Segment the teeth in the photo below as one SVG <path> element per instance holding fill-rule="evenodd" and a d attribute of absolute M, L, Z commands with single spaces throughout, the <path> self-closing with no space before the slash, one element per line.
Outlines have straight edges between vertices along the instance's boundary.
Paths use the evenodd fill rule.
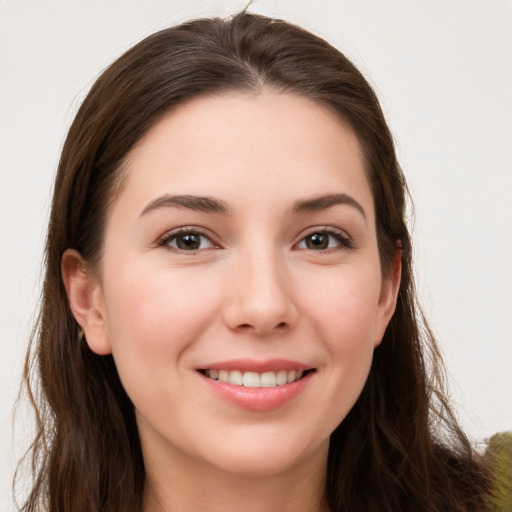
<path fill-rule="evenodd" d="M 258 373 L 254 372 L 244 372 L 243 377 L 243 386 L 248 387 L 260 387 L 260 376 Z"/>
<path fill-rule="evenodd" d="M 304 372 L 292 370 L 290 371 L 282 370 L 275 372 L 266 372 L 262 373 L 250 372 L 242 372 L 238 370 L 231 371 L 223 370 L 216 370 L 212 369 L 204 372 L 206 376 L 215 380 L 241 386 L 257 388 L 258 387 L 274 387 L 291 383 L 297 381 L 302 377 Z"/>
<path fill-rule="evenodd" d="M 273 372 L 266 372 L 261 374 L 260 382 L 260 386 L 263 387 L 274 387 L 277 385 L 276 382 L 276 374 Z"/>
<path fill-rule="evenodd" d="M 283 385 L 287 383 L 287 373 L 289 373 L 285 370 L 280 370 L 282 371 L 277 372 L 276 377 L 276 384 L 279 385 Z"/>
<path fill-rule="evenodd" d="M 233 371 L 229 372 L 229 378 L 228 382 L 235 385 L 242 385 L 243 383 L 243 377 L 242 372 L 238 371 Z"/>

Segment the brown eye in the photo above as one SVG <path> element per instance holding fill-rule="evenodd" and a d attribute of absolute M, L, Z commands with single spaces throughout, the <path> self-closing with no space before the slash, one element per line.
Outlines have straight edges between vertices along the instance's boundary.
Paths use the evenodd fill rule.
<path fill-rule="evenodd" d="M 176 244 L 178 249 L 185 250 L 196 250 L 200 248 L 201 242 L 201 237 L 196 234 L 187 234 L 176 237 Z"/>
<path fill-rule="evenodd" d="M 329 248 L 329 236 L 325 234 L 321 233 L 315 233 L 305 238 L 305 244 L 308 249 L 319 250 L 324 250 Z"/>
<path fill-rule="evenodd" d="M 298 249 L 305 249 L 315 251 L 325 251 L 333 249 L 349 249 L 353 247 L 352 241 L 344 231 L 331 229 L 312 232 L 300 241 L 297 246 Z"/>
<path fill-rule="evenodd" d="M 212 248 L 214 244 L 207 236 L 197 232 L 181 232 L 179 233 L 175 233 L 168 237 L 163 242 L 162 244 L 180 251 L 195 251 Z"/>

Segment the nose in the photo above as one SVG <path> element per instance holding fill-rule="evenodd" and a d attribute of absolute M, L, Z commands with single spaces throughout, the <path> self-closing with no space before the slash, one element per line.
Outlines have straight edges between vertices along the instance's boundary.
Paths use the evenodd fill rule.
<path fill-rule="evenodd" d="M 234 265 L 227 284 L 228 295 L 225 307 L 225 322 L 231 330 L 251 332 L 258 336 L 264 336 L 288 330 L 296 326 L 299 316 L 296 304 L 296 299 L 285 263 L 270 250 L 267 254 L 253 254 L 240 257 L 238 262 Z"/>

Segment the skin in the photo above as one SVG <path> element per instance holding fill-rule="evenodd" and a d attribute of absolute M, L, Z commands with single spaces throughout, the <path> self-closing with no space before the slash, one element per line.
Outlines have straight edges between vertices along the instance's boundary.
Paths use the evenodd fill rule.
<path fill-rule="evenodd" d="M 141 140 L 128 159 L 124 184 L 108 214 L 101 267 L 93 272 L 75 250 L 66 251 L 62 262 L 63 276 L 72 309 L 91 349 L 98 354 L 113 354 L 123 384 L 135 406 L 147 473 L 146 511 L 323 511 L 322 501 L 329 436 L 355 403 L 367 378 L 373 354 L 394 311 L 399 280 L 399 262 L 389 278 L 382 275 L 376 237 L 373 200 L 365 172 L 361 148 L 353 132 L 331 112 L 305 98 L 265 91 L 253 95 L 231 94 L 193 99 L 165 116 Z M 301 393 L 275 410 L 254 411 L 232 403 L 213 392 L 197 369 L 219 361 L 238 359 L 265 360 L 274 358 L 291 359 L 314 369 Z M 221 201 L 228 211 L 223 213 L 160 204 L 165 194 L 203 196 Z M 349 196 L 353 201 L 307 211 L 296 211 L 297 202 L 334 194 Z M 179 249 L 184 238 L 171 237 L 184 226 L 197 233 L 199 244 L 194 250 Z M 327 241 L 327 245 L 313 245 L 313 240 Z"/>

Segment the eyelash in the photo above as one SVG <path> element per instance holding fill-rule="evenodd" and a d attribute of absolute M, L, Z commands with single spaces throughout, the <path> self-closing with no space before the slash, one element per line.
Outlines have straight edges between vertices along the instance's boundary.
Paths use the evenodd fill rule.
<path fill-rule="evenodd" d="M 293 246 L 303 250 L 309 250 L 322 253 L 344 250 L 354 249 L 355 245 L 353 240 L 345 231 L 332 227 L 324 227 L 320 228 L 311 228 L 309 232 L 304 236 Z M 178 252 L 184 252 L 195 253 L 206 249 L 219 248 L 219 245 L 215 242 L 210 234 L 196 227 L 185 227 L 173 232 L 167 233 L 158 240 L 156 245 L 160 247 L 165 247 Z M 211 246 L 206 248 L 186 249 L 169 245 L 178 239 L 187 235 L 194 236 L 198 236 L 199 238 L 206 239 L 210 242 Z M 309 247 L 299 247 L 300 244 L 307 243 L 306 240 L 315 235 L 326 236 L 331 239 L 335 240 L 337 245 L 333 247 L 329 247 L 321 249 L 313 249 Z M 327 241 L 329 246 L 331 241 Z"/>
<path fill-rule="evenodd" d="M 211 249 L 220 247 L 214 241 L 212 236 L 199 228 L 193 227 L 184 227 L 166 234 L 158 240 L 156 245 L 160 247 L 165 247 L 180 252 L 184 252 L 195 253 L 202 250 Z M 188 235 L 191 236 L 197 236 L 203 239 L 206 239 L 210 242 L 211 246 L 207 248 L 200 248 L 187 250 L 171 246 L 171 242 Z"/>
<path fill-rule="evenodd" d="M 312 228 L 296 245 L 297 246 L 302 243 L 306 243 L 306 240 L 314 235 L 323 235 L 334 239 L 337 244 L 335 247 L 330 247 L 323 249 L 317 250 L 306 247 L 302 248 L 305 250 L 311 250 L 317 252 L 330 252 L 353 249 L 355 248 L 355 244 L 353 240 L 345 231 L 332 227 L 323 227 L 319 228 Z M 329 240 L 327 244 L 330 244 Z"/>

